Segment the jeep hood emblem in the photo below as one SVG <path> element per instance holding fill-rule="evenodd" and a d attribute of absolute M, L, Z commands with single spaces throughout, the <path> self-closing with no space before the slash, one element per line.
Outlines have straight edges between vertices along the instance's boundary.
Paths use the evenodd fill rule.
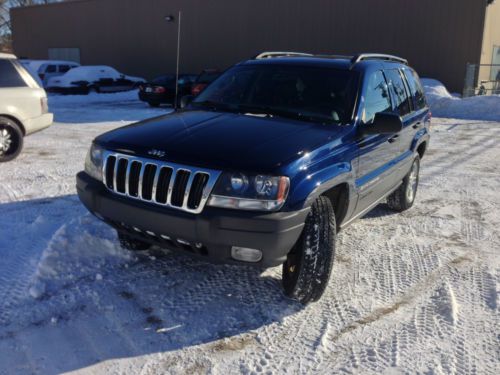
<path fill-rule="evenodd" d="M 148 152 L 149 156 L 150 155 L 158 157 L 164 157 L 166 153 L 165 152 L 165 151 L 154 149 L 150 150 Z"/>

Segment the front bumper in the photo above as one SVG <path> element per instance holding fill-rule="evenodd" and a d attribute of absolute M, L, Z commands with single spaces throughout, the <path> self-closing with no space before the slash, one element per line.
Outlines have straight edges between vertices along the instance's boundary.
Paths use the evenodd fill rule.
<path fill-rule="evenodd" d="M 201 214 L 193 214 L 129 199 L 114 194 L 106 189 L 104 185 L 83 172 L 77 174 L 77 191 L 80 199 L 89 211 L 120 231 L 147 242 L 171 249 L 187 251 L 217 262 L 256 265 L 263 267 L 273 267 L 283 263 L 287 255 L 301 234 L 309 209 L 292 212 L 265 213 L 205 207 Z M 231 256 L 232 245 L 262 250 L 262 260 L 256 263 L 245 263 L 234 260 Z"/>

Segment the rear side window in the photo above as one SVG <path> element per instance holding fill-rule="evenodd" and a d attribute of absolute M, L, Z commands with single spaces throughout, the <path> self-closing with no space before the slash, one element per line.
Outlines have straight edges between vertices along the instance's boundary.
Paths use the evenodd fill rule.
<path fill-rule="evenodd" d="M 48 73 L 55 73 L 57 70 L 57 66 L 55 65 L 48 65 L 45 72 Z"/>
<path fill-rule="evenodd" d="M 59 68 L 59 72 L 61 73 L 65 73 L 67 72 L 72 68 L 68 65 L 60 65 Z"/>
<path fill-rule="evenodd" d="M 377 71 L 368 78 L 368 84 L 364 99 L 365 99 L 365 108 L 363 121 L 366 123 L 372 122 L 376 113 L 390 111 L 392 110 L 392 108 L 389 91 L 385 78 L 382 71 Z"/>
<path fill-rule="evenodd" d="M 410 103 L 410 99 L 407 94 L 406 88 L 399 70 L 386 70 L 385 72 L 388 80 L 389 87 L 392 92 L 394 99 L 394 109 L 400 116 L 404 116 L 410 113 L 411 109 Z"/>
<path fill-rule="evenodd" d="M 24 87 L 28 86 L 23 79 L 22 79 L 17 70 L 14 66 L 12 62 L 7 59 L 0 59 L 0 88 Z"/>
<path fill-rule="evenodd" d="M 423 89 L 419 78 L 417 74 L 414 70 L 410 69 L 405 69 L 404 72 L 409 86 L 410 92 L 414 102 L 414 106 L 417 111 L 426 107 L 426 101 Z"/>

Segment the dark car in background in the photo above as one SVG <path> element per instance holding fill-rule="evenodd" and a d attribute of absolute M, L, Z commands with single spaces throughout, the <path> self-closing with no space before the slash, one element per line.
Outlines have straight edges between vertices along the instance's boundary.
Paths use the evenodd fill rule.
<path fill-rule="evenodd" d="M 157 107 L 161 104 L 174 104 L 176 91 L 176 75 L 172 74 L 160 76 L 145 84 L 139 87 L 139 100 L 146 102 L 153 107 Z M 183 96 L 191 94 L 191 88 L 198 76 L 191 74 L 181 74 L 179 76 L 178 101 Z"/>
<path fill-rule="evenodd" d="M 200 73 L 196 79 L 196 81 L 192 86 L 191 91 L 191 95 L 196 96 L 202 92 L 208 85 L 220 76 L 221 72 L 215 69 L 206 69 Z"/>

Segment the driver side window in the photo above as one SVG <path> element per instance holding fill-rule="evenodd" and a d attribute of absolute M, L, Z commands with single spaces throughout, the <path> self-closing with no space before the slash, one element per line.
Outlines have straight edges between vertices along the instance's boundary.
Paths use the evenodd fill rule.
<path fill-rule="evenodd" d="M 376 113 L 388 111 L 392 111 L 391 101 L 388 86 L 382 71 L 377 71 L 368 78 L 368 83 L 364 98 L 364 105 L 363 120 L 364 124 L 373 122 Z"/>

